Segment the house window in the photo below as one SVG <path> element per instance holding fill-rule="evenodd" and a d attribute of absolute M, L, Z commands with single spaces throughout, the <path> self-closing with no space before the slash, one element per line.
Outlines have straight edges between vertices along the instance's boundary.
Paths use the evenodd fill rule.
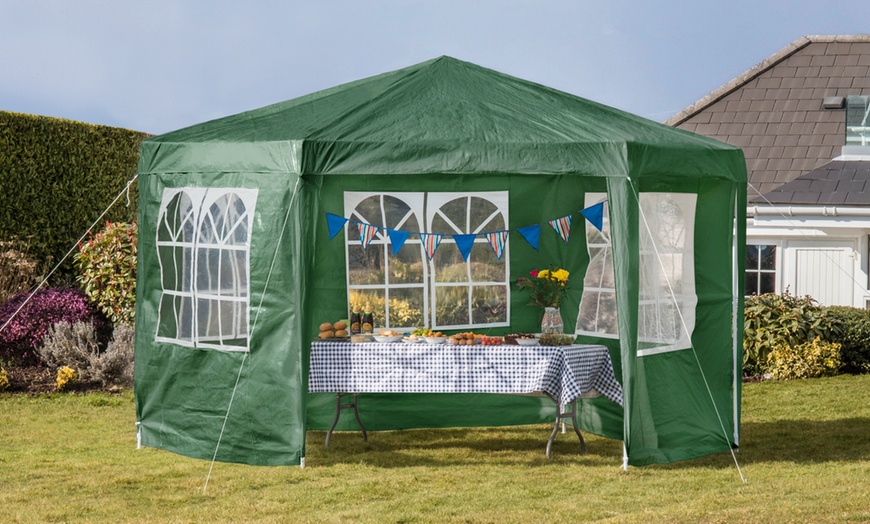
<path fill-rule="evenodd" d="M 157 247 L 161 273 L 162 293 L 159 307 L 156 340 L 187 346 L 232 351 L 249 351 L 248 313 L 249 309 L 250 231 L 258 190 L 213 188 L 167 188 L 163 192 L 157 229 Z"/>
<path fill-rule="evenodd" d="M 345 215 L 351 220 L 346 240 L 348 292 L 350 303 L 363 307 L 367 304 L 371 307 L 376 325 L 399 329 L 426 326 L 436 330 L 508 325 L 508 279 L 507 252 L 498 260 L 482 233 L 506 230 L 508 221 L 506 192 L 490 192 L 470 194 L 452 193 L 375 193 L 345 192 Z M 410 235 L 396 254 L 387 229 L 415 233 L 424 232 L 442 234 L 441 240 L 432 260 L 428 259 L 418 235 Z M 453 238 L 454 234 L 476 234 L 468 259 L 464 260 Z M 376 225 L 386 229 L 379 229 L 367 247 L 363 248 L 356 222 Z"/>
<path fill-rule="evenodd" d="M 845 144 L 848 146 L 865 146 L 870 145 L 870 97 L 853 95 L 846 97 L 846 139 Z"/>
<path fill-rule="evenodd" d="M 670 193 L 640 193 L 639 240 L 640 251 L 638 293 L 638 357 L 691 348 L 691 335 L 694 329 L 696 304 L 694 264 L 694 227 L 696 200 L 696 194 Z"/>
<path fill-rule="evenodd" d="M 776 245 L 747 245 L 745 279 L 745 296 L 756 294 L 775 293 L 776 271 Z"/>
<path fill-rule="evenodd" d="M 584 278 L 583 288 L 575 331 L 576 333 L 613 338 L 618 337 L 616 295 L 611 236 L 607 203 L 605 202 L 601 231 L 588 221 L 584 221 L 586 230 L 586 243 L 590 261 Z M 606 200 L 606 193 L 586 193 L 584 207 L 588 207 Z"/>

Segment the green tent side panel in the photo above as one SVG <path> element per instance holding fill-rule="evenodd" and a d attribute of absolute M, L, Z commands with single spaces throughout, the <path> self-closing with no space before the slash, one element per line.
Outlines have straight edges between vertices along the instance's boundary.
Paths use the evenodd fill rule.
<path fill-rule="evenodd" d="M 299 464 L 304 454 L 305 399 L 298 392 L 306 386 L 302 331 L 305 288 L 310 263 L 305 259 L 311 221 L 306 214 L 313 196 L 298 183 L 299 176 L 288 173 L 275 173 L 267 177 L 253 173 L 202 172 L 143 173 L 140 179 L 140 253 L 137 295 L 136 370 L 136 408 L 142 445 L 166 449 L 191 457 L 267 465 Z M 155 341 L 161 296 L 161 263 L 157 258 L 156 237 L 157 213 L 164 188 L 168 187 L 257 188 L 256 214 L 250 236 L 250 351 L 246 353 L 196 348 Z"/>
<path fill-rule="evenodd" d="M 617 281 L 625 284 L 618 288 L 618 306 L 624 397 L 624 440 L 630 466 L 672 462 L 730 450 L 736 443 L 739 414 L 740 372 L 740 353 L 735 351 L 733 325 L 736 284 L 734 276 L 741 268 L 734 254 L 745 254 L 745 238 L 735 234 L 735 211 L 740 192 L 737 185 L 717 178 L 688 181 L 663 176 L 636 182 L 612 179 L 609 185 L 615 252 L 635 254 L 640 252 L 639 237 L 647 233 L 644 229 L 644 218 L 638 204 L 639 194 L 646 192 L 684 192 L 697 194 L 694 236 L 695 291 L 697 298 L 691 348 L 645 356 L 638 355 L 638 317 L 640 260 L 635 256 L 615 257 Z M 738 310 L 735 318 L 742 318 L 742 310 Z"/>

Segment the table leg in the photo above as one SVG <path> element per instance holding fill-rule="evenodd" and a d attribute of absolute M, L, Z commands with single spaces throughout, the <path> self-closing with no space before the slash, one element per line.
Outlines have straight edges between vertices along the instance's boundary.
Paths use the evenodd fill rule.
<path fill-rule="evenodd" d="M 326 435 L 325 442 L 325 447 L 329 446 L 331 436 L 339 420 L 342 409 L 348 409 L 353 408 L 354 414 L 357 422 L 362 432 L 364 442 L 367 442 L 367 432 L 360 418 L 358 410 L 358 393 L 336 393 L 336 414 L 333 422 Z M 346 404 L 342 404 L 342 397 L 352 395 L 353 395 L 353 401 Z"/>
<path fill-rule="evenodd" d="M 558 432 L 560 423 L 566 418 L 570 418 L 574 429 L 581 443 L 581 454 L 586 454 L 586 446 L 578 425 L 577 420 L 576 401 L 572 401 L 569 405 L 570 409 L 569 411 L 563 411 L 557 400 L 557 416 L 546 449 L 546 457 L 550 458 L 553 443 Z"/>

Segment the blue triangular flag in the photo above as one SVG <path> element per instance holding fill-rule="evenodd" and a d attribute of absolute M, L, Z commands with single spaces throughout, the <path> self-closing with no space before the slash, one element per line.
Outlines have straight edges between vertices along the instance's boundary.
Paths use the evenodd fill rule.
<path fill-rule="evenodd" d="M 540 224 L 535 224 L 537 225 L 528 226 L 516 229 L 530 245 L 536 250 L 538 249 L 539 238 L 540 232 Z"/>
<path fill-rule="evenodd" d="M 460 235 L 452 235 L 453 238 L 457 246 L 465 261 L 467 262 L 470 252 L 473 246 L 476 235 L 474 234 L 464 234 Z"/>
<path fill-rule="evenodd" d="M 397 255 L 407 239 L 411 233 L 403 231 L 388 229 L 387 231 L 389 236 L 390 242 L 392 246 L 392 255 Z"/>
<path fill-rule="evenodd" d="M 348 221 L 348 219 L 337 215 L 332 214 L 327 212 L 326 215 L 329 234 L 331 239 L 340 231 Z"/>
<path fill-rule="evenodd" d="M 594 226 L 601 232 L 603 225 L 603 213 L 605 201 L 599 203 L 581 210 L 581 214 Z"/>

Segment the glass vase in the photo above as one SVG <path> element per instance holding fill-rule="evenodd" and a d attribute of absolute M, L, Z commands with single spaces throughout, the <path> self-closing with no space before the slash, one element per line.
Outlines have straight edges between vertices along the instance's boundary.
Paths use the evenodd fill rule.
<path fill-rule="evenodd" d="M 542 334 L 562 334 L 564 331 L 564 326 L 559 307 L 545 307 L 541 327 Z"/>

